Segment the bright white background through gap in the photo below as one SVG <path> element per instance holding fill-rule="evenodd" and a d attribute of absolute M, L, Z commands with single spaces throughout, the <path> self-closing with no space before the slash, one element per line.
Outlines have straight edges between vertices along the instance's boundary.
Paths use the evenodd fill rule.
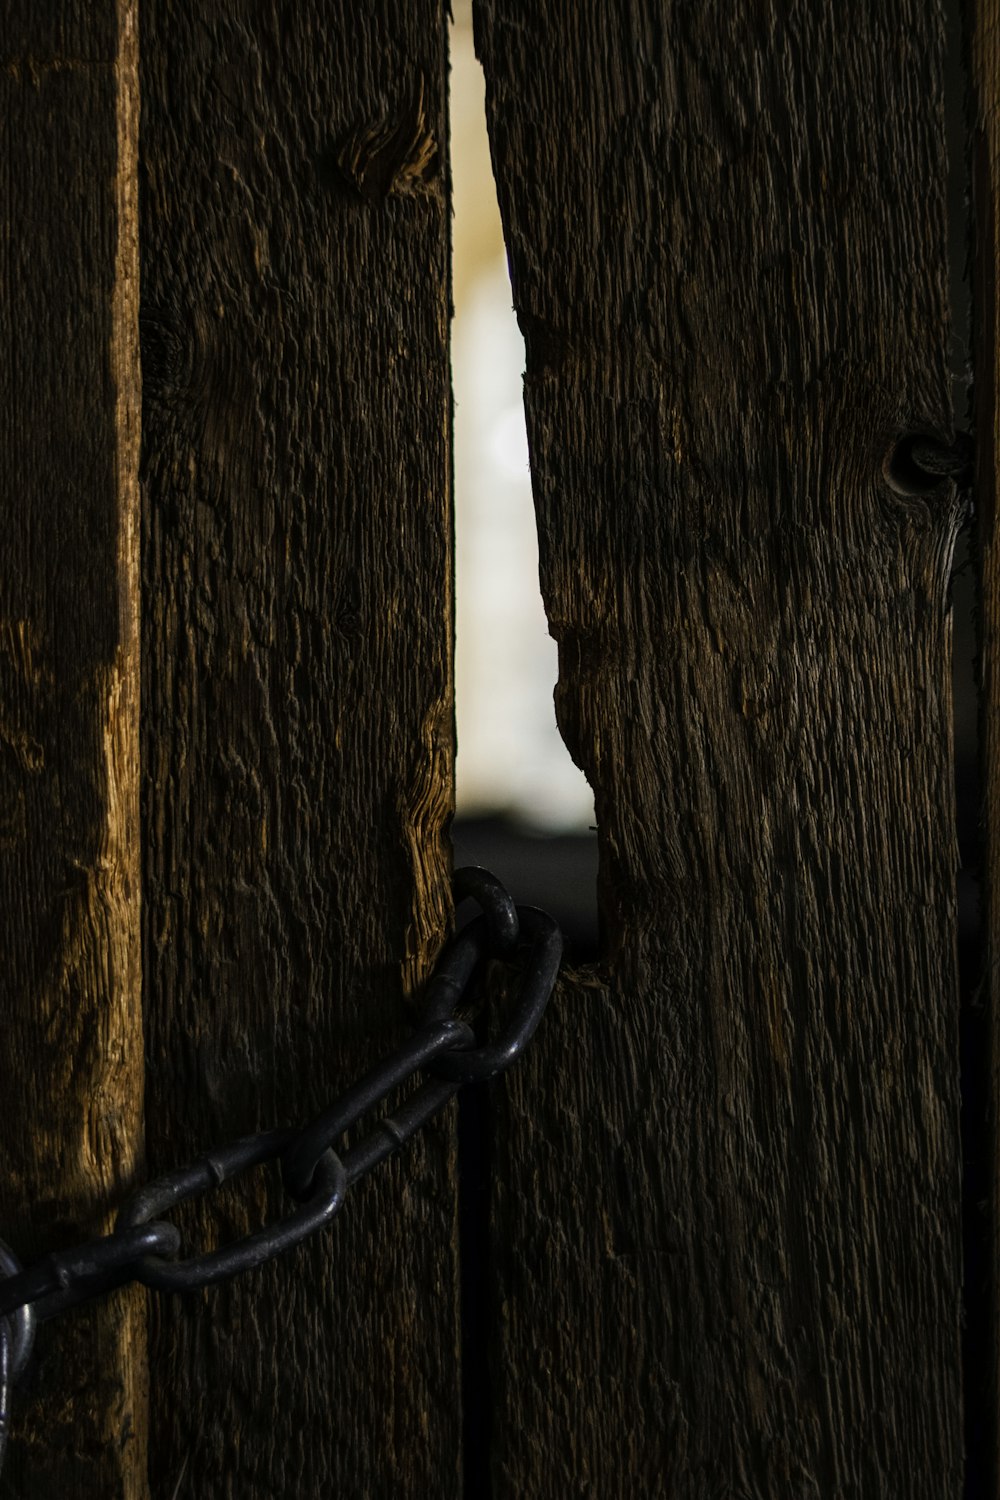
<path fill-rule="evenodd" d="M 453 382 L 455 405 L 457 796 L 459 816 L 504 813 L 545 832 L 580 830 L 595 822 L 590 787 L 570 758 L 556 727 L 552 694 L 557 675 L 557 649 L 549 634 L 538 585 L 538 561 L 522 397 L 524 347 L 514 314 L 486 132 L 483 75 L 474 53 L 468 3 L 456 5 L 452 36 L 451 141 L 454 202 L 454 269 Z"/>

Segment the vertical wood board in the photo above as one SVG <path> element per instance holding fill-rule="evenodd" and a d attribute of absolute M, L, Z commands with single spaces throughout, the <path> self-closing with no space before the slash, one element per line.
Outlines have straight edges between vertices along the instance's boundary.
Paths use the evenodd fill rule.
<path fill-rule="evenodd" d="M 568 746 L 595 788 L 606 956 L 601 968 L 567 980 L 497 1119 L 494 1247 L 498 1267 L 494 1498 L 639 1493 L 680 1498 L 959 1496 L 962 1480 L 960 1373 L 960 1188 L 948 579 L 959 512 L 951 486 L 904 494 L 886 481 L 885 462 L 900 434 L 919 428 L 950 437 L 941 16 L 908 0 L 786 5 L 478 0 L 477 46 L 485 68 L 493 155 L 527 360 L 525 392 L 546 609 L 561 651 L 557 711 Z"/>
<path fill-rule="evenodd" d="M 141 146 L 144 538 L 143 802 L 150 1158 L 161 1169 L 262 1125 L 304 1122 L 406 1032 L 405 1001 L 444 935 L 450 908 L 445 824 L 452 810 L 452 720 L 445 16 L 436 3 L 183 4 L 154 0 L 143 6 Z M 448 1117 L 353 1193 L 333 1228 L 273 1265 L 193 1299 L 157 1302 L 153 1346 L 153 1495 L 288 1496 L 458 1494 L 459 1427 L 453 1130 Z M 191 1246 L 215 1244 L 288 1210 L 275 1177 L 263 1173 L 179 1216 Z"/>
<path fill-rule="evenodd" d="M 993 1362 L 989 1408 L 993 1414 L 992 1431 L 988 1434 L 991 1494 L 1000 1495 L 1000 1428 L 995 1414 L 1000 1388 L 1000 1219 L 997 1190 L 1000 1179 L 1000 1145 L 996 1105 L 1000 1085 L 997 994 L 997 972 L 1000 955 L 1000 715 L 1000 543 L 997 532 L 998 458 L 1000 454 L 1000 378 L 1000 316 L 998 312 L 998 280 L 1000 276 L 1000 9 L 995 0 L 977 0 L 970 10 L 972 71 L 972 161 L 974 213 L 973 282 L 975 426 L 977 465 L 975 492 L 976 533 L 980 571 L 980 713 L 983 808 L 985 955 L 982 1000 L 991 1019 L 991 1110 L 988 1118 L 993 1137 L 988 1146 L 992 1162 L 990 1319 Z M 972 1295 L 979 1297 L 983 1289 L 976 1285 Z"/>
<path fill-rule="evenodd" d="M 138 534 L 139 378 L 136 178 L 138 121 L 136 8 L 131 0 L 7 7 L 0 67 L 0 417 L 2 545 L 0 549 L 0 985 L 0 1114 L 4 1162 L 0 1185 L 0 1232 L 26 1260 L 105 1231 L 141 1163 L 143 1056 L 140 967 Z M 4 1495 L 142 1500 L 147 1495 L 145 1318 L 142 1292 L 124 1292 L 40 1329 L 35 1360 L 15 1401 L 14 1434 L 3 1477 Z"/>

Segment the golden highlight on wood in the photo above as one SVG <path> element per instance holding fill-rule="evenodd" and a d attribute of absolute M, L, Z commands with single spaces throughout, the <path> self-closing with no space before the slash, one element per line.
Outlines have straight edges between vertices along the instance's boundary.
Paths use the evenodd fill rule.
<path fill-rule="evenodd" d="M 0 276 L 5 355 L 0 365 L 0 496 L 5 524 L 0 573 L 0 904 L 4 912 L 0 990 L 5 1042 L 0 1052 L 1 1232 L 26 1259 L 106 1229 L 142 1162 L 143 1038 L 141 1004 L 139 780 L 139 669 L 138 20 L 135 0 L 18 10 L 6 17 L 0 89 L 5 158 L 0 180 Z M 3 1475 L 4 1495 L 147 1500 L 147 1390 L 145 1296 L 133 1290 L 82 1310 L 44 1331 L 27 1401 L 17 1402 L 12 1447 Z"/>

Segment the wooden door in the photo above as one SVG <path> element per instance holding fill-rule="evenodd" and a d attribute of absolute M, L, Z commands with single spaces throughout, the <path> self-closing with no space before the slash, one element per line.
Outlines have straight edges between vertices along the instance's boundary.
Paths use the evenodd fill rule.
<path fill-rule="evenodd" d="M 965 498 L 897 458 L 915 431 L 951 442 L 943 16 L 930 0 L 690 4 L 677 0 L 476 0 L 497 186 L 527 359 L 525 392 L 545 603 L 560 650 L 559 725 L 596 793 L 603 945 L 599 964 L 565 974 L 528 1059 L 492 1091 L 491 1312 L 486 1463 L 463 1461 L 455 1111 L 354 1192 L 333 1229 L 263 1269 L 187 1300 L 121 1292 L 44 1329 L 1 1482 L 10 1494 L 178 1500 L 185 1496 L 461 1496 L 464 1473 L 488 1474 L 493 1497 L 956 1497 L 963 1488 L 961 1168 L 948 574 Z M 274 4 L 62 0 L 53 8 L 8 5 L 0 188 L 5 547 L 0 552 L 0 878 L 6 921 L 0 1232 L 27 1259 L 107 1227 L 130 1185 L 250 1130 L 305 1119 L 398 1039 L 451 922 L 448 826 L 453 806 L 447 16 L 432 0 Z M 991 522 L 996 168 L 995 7 L 982 0 L 974 31 L 984 692 L 989 826 L 993 677 Z M 214 1244 L 282 1211 L 279 1181 L 261 1175 L 223 1201 L 178 1212 L 186 1245 Z"/>

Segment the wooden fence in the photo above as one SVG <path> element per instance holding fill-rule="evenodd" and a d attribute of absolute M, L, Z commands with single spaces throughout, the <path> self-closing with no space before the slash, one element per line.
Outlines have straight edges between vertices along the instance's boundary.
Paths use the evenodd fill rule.
<path fill-rule="evenodd" d="M 889 455 L 914 430 L 951 440 L 943 15 L 937 1 L 476 0 L 494 165 L 527 361 L 525 391 L 545 603 L 560 648 L 559 725 L 594 788 L 601 852 L 602 961 L 564 976 L 531 1055 L 493 1091 L 488 1468 L 493 1499 L 957 1500 L 963 1492 L 962 1211 L 949 586 L 963 500 L 951 483 L 893 483 Z M 398 1038 L 451 922 L 448 827 L 453 805 L 447 17 L 438 0 L 217 0 L 9 0 L 0 69 L 0 439 L 0 803 L 1 1233 L 26 1260 L 108 1227 L 133 1182 L 259 1126 L 305 1118 Z M 125 1290 L 44 1327 L 0 1489 L 11 1496 L 178 1500 L 188 1497 L 460 1497 L 463 1487 L 456 1137 L 451 1113 L 354 1193 L 334 1229 L 256 1273 L 185 1300 Z M 996 529 L 1000 9 L 976 0 L 965 17 L 969 64 L 985 852 L 986 1006 L 1000 946 L 996 832 L 1000 825 L 1000 568 Z M 280 1184 L 262 1174 L 237 1196 L 177 1213 L 187 1244 L 212 1245 L 281 1212 Z M 983 1494 L 998 1495 L 994 1423 L 973 1454 Z M 966 1318 L 994 1321 L 992 1282 L 966 1287 Z"/>

